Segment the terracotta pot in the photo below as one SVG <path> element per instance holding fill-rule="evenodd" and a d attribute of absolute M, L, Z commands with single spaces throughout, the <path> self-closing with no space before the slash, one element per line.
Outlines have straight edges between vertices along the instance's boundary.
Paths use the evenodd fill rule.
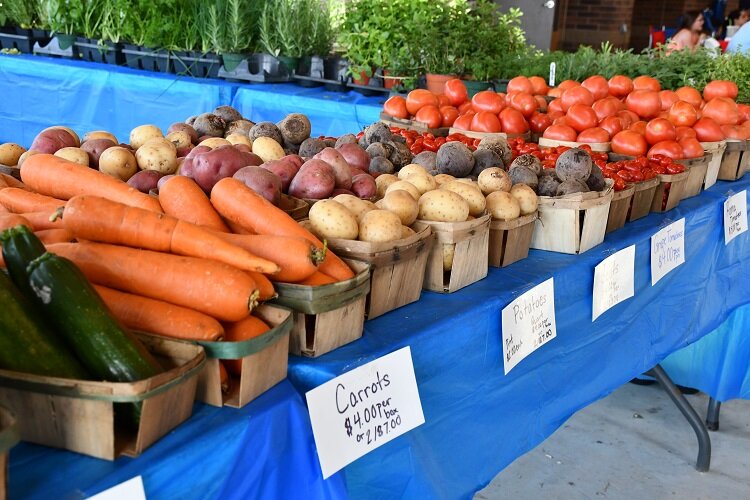
<path fill-rule="evenodd" d="M 354 76 L 352 78 L 353 83 L 357 85 L 361 85 L 365 86 L 369 84 L 370 76 L 368 76 L 366 71 L 361 71 L 358 77 Z"/>
<path fill-rule="evenodd" d="M 426 73 L 426 89 L 436 94 L 444 94 L 445 83 L 449 80 L 456 78 L 456 75 L 448 75 Z"/>
<path fill-rule="evenodd" d="M 397 85 L 399 80 L 394 78 L 389 78 L 387 77 L 391 74 L 388 70 L 384 70 L 383 73 L 383 84 L 385 89 L 391 89 L 396 85 Z"/>

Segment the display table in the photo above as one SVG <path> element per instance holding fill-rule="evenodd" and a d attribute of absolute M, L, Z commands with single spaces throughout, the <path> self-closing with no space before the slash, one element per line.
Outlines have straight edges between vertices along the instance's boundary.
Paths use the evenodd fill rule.
<path fill-rule="evenodd" d="M 366 323 L 363 338 L 317 359 L 291 358 L 290 379 L 302 393 L 338 375 L 404 346 L 410 345 L 426 424 L 370 453 L 345 469 L 349 494 L 356 498 L 467 498 L 487 484 L 505 466 L 546 439 L 576 411 L 597 400 L 662 361 L 665 357 L 720 327 L 733 310 L 750 301 L 746 285 L 750 280 L 750 238 L 746 232 L 724 246 L 722 204 L 727 192 L 749 188 L 750 178 L 733 183 L 720 182 L 704 194 L 682 202 L 679 207 L 665 214 L 652 214 L 609 235 L 603 244 L 580 256 L 531 251 L 528 259 L 503 269 L 491 268 L 487 279 L 449 296 L 424 292 L 420 301 Z M 523 361 L 506 376 L 503 372 L 501 337 L 501 310 L 519 294 L 554 276 L 557 336 Z M 636 244 L 635 296 L 616 306 L 591 323 L 593 268 L 614 251 Z M 650 281 L 650 237 L 664 224 L 685 217 L 686 226 L 686 262 L 653 286 Z M 685 422 L 686 436 L 692 433 Z"/>
<path fill-rule="evenodd" d="M 295 84 L 242 84 L 213 79 L 201 79 L 149 72 L 102 64 L 26 55 L 0 55 L 0 95 L 4 96 L 0 110 L 0 142 L 15 142 L 28 148 L 38 131 L 53 125 L 66 125 L 82 134 L 90 130 L 107 130 L 116 135 L 121 142 L 128 142 L 130 130 L 138 125 L 152 123 L 165 130 L 172 123 L 185 120 L 189 116 L 211 111 L 220 104 L 236 105 L 246 117 L 254 121 L 278 121 L 290 112 L 303 112 L 311 118 L 314 135 L 341 135 L 359 130 L 378 119 L 384 97 L 366 97 L 355 92 L 340 93 L 324 91 L 323 87 L 304 88 Z"/>
<path fill-rule="evenodd" d="M 100 460 L 69 452 L 23 443 L 11 449 L 9 499 L 81 498 L 92 495 L 137 476 L 142 476 L 148 500 L 165 499 L 299 498 L 346 498 L 343 478 L 340 473 L 323 482 L 313 440 L 308 413 L 301 399 L 289 382 L 284 381 L 242 409 L 217 408 L 197 403 L 192 418 L 155 444 L 136 459 L 121 458 L 114 462 Z"/>

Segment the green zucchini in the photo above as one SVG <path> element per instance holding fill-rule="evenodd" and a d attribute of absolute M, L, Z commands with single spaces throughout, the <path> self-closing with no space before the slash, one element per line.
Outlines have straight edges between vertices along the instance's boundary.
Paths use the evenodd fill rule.
<path fill-rule="evenodd" d="M 0 271 L 0 303 L 2 307 L 0 314 L 0 367 L 9 370 L 40 375 L 76 379 L 92 379 L 87 371 L 59 338 L 49 331 L 46 324 L 38 322 L 39 312 L 34 310 L 32 303 L 17 290 L 5 274 Z"/>
<path fill-rule="evenodd" d="M 70 260 L 46 253 L 30 262 L 27 269 L 31 286 L 40 309 L 87 369 L 96 377 L 106 381 L 119 382 L 131 382 L 146 379 L 163 371 L 159 364 L 138 341 L 129 334 L 113 316 L 85 276 Z"/>
<path fill-rule="evenodd" d="M 28 227 L 24 226 L 17 226 L 1 232 L 0 239 L 2 243 L 2 254 L 11 279 L 18 289 L 27 297 L 32 301 L 34 296 L 29 284 L 29 277 L 27 273 L 27 266 L 34 259 L 40 256 L 46 252 L 44 245 Z"/>

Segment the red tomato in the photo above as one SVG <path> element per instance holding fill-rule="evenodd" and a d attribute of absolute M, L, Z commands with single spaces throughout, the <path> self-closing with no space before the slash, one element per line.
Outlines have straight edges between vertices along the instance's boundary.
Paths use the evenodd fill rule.
<path fill-rule="evenodd" d="M 500 113 L 505 107 L 505 96 L 497 93 L 491 90 L 484 90 L 486 91 L 481 91 L 474 95 L 472 99 L 472 108 L 478 112 L 484 111 L 496 114 Z"/>
<path fill-rule="evenodd" d="M 437 128 L 441 126 L 442 122 L 442 115 L 438 107 L 434 105 L 425 105 L 418 110 L 415 116 L 416 121 L 426 124 L 430 128 Z"/>
<path fill-rule="evenodd" d="M 680 141 L 685 138 L 696 138 L 696 134 L 695 130 L 691 127 L 685 126 L 676 126 L 676 140 Z"/>
<path fill-rule="evenodd" d="M 470 130 L 473 116 L 474 113 L 461 115 L 455 120 L 453 124 L 453 128 L 464 130 Z"/>
<path fill-rule="evenodd" d="M 583 131 L 579 133 L 577 137 L 576 142 L 588 143 L 589 144 L 601 143 L 605 143 L 610 141 L 610 136 L 608 132 L 602 128 L 598 127 L 594 127 Z"/>
<path fill-rule="evenodd" d="M 632 124 L 636 122 L 640 119 L 638 115 L 628 110 L 622 110 L 617 113 L 617 115 L 622 121 L 623 130 L 629 128 Z"/>
<path fill-rule="evenodd" d="M 748 136 L 748 128 L 736 125 L 722 125 L 721 128 L 725 135 L 726 139 L 743 140 L 747 140 Z"/>
<path fill-rule="evenodd" d="M 543 96 L 539 95 L 535 95 L 534 97 L 537 103 L 538 111 L 543 112 L 547 112 L 548 108 L 548 103 L 547 99 Z"/>
<path fill-rule="evenodd" d="M 559 88 L 562 94 L 563 93 L 569 89 L 580 86 L 580 83 L 576 81 L 572 80 L 565 80 L 559 84 L 557 88 Z"/>
<path fill-rule="evenodd" d="M 708 100 L 702 110 L 703 117 L 711 118 L 720 125 L 736 125 L 740 120 L 740 113 L 736 103 L 733 100 L 726 97 L 715 97 L 714 99 Z"/>
<path fill-rule="evenodd" d="M 549 87 L 545 79 L 539 76 L 533 76 L 528 78 L 532 88 L 532 94 L 537 95 L 541 95 L 543 96 L 548 94 Z"/>
<path fill-rule="evenodd" d="M 503 131 L 509 134 L 522 134 L 529 131 L 529 125 L 525 118 L 518 110 L 511 108 L 505 108 L 500 112 L 499 117 Z"/>
<path fill-rule="evenodd" d="M 552 120 L 550 116 L 546 114 L 536 112 L 528 119 L 531 131 L 537 133 L 543 133 L 548 127 L 552 125 Z"/>
<path fill-rule="evenodd" d="M 464 82 L 459 79 L 452 79 L 445 82 L 444 93 L 449 100 L 450 104 L 457 107 L 468 101 L 469 101 L 468 92 Z"/>
<path fill-rule="evenodd" d="M 640 120 L 635 122 L 627 129 L 633 131 L 640 134 L 641 135 L 645 136 L 645 134 L 647 122 Z"/>
<path fill-rule="evenodd" d="M 450 106 L 451 104 L 450 100 L 446 95 L 442 94 L 438 94 L 437 96 L 438 102 L 438 107 L 446 106 Z"/>
<path fill-rule="evenodd" d="M 524 92 L 524 93 L 533 94 L 534 92 L 533 86 L 531 82 L 527 77 L 523 76 L 518 76 L 513 78 L 508 82 L 507 87 L 507 93 Z"/>
<path fill-rule="evenodd" d="M 592 106 L 594 102 L 594 98 L 589 90 L 579 85 L 564 91 L 560 99 L 563 111 L 567 112 L 570 107 L 575 104 L 583 104 L 587 106 Z"/>
<path fill-rule="evenodd" d="M 599 127 L 607 131 L 610 136 L 611 137 L 623 130 L 621 118 L 615 116 L 611 116 L 606 118 L 599 123 Z"/>
<path fill-rule="evenodd" d="M 658 115 L 661 110 L 661 103 L 658 92 L 651 90 L 635 90 L 627 96 L 625 103 L 628 110 L 633 112 L 643 118 L 649 119 Z"/>
<path fill-rule="evenodd" d="M 633 84 L 634 90 L 647 90 L 655 92 L 659 92 L 661 90 L 661 86 L 658 80 L 652 77 L 644 75 L 642 75 L 633 79 Z"/>
<path fill-rule="evenodd" d="M 659 92 L 661 104 L 661 110 L 665 111 L 669 110 L 672 105 L 680 99 L 675 92 L 670 90 L 663 90 Z"/>
<path fill-rule="evenodd" d="M 707 117 L 704 117 L 700 119 L 692 126 L 696 133 L 696 138 L 701 142 L 711 142 L 720 141 L 725 139 L 724 134 L 719 125 L 712 119 Z"/>
<path fill-rule="evenodd" d="M 521 112 L 524 117 L 530 117 L 538 108 L 538 104 L 535 98 L 531 94 L 522 92 L 514 93 L 510 98 L 510 106 L 515 109 Z"/>
<path fill-rule="evenodd" d="M 459 115 L 462 115 L 468 112 L 476 112 L 473 107 L 471 101 L 466 101 L 458 107 L 459 113 Z"/>
<path fill-rule="evenodd" d="M 501 123 L 497 115 L 489 112 L 481 111 L 473 116 L 471 121 L 470 130 L 478 132 L 484 132 L 495 133 L 502 132 L 503 130 Z"/>
<path fill-rule="evenodd" d="M 561 141 L 568 141 L 572 142 L 576 140 L 577 136 L 576 132 L 573 128 L 566 125 L 557 125 L 553 124 L 544 131 L 543 136 L 545 138 Z"/>
<path fill-rule="evenodd" d="M 598 100 L 594 103 L 592 107 L 595 112 L 599 121 L 603 120 L 608 117 L 615 116 L 619 110 L 620 104 L 618 100 L 612 97 L 602 99 Z"/>
<path fill-rule="evenodd" d="M 393 117 L 402 119 L 406 119 L 410 116 L 406 106 L 406 100 L 403 96 L 394 95 L 387 100 L 384 104 L 383 111 L 387 114 Z"/>
<path fill-rule="evenodd" d="M 584 104 L 573 104 L 568 110 L 566 116 L 566 123 L 580 133 L 589 128 L 596 127 L 599 121 L 595 112 L 592 107 Z"/>
<path fill-rule="evenodd" d="M 624 130 L 612 137 L 611 144 L 612 152 L 632 156 L 641 156 L 646 154 L 648 147 L 645 137 L 642 135 L 630 130 Z"/>
<path fill-rule="evenodd" d="M 438 104 L 438 98 L 431 92 L 424 89 L 415 89 L 408 93 L 406 100 L 406 107 L 410 115 L 414 115 L 424 106 L 431 105 L 437 108 Z"/>
<path fill-rule="evenodd" d="M 704 156 L 704 151 L 703 147 L 697 139 L 688 137 L 680 140 L 678 142 L 682 148 L 684 158 L 696 158 Z"/>
<path fill-rule="evenodd" d="M 698 114 L 695 108 L 689 103 L 685 101 L 677 101 L 669 108 L 668 115 L 668 119 L 676 126 L 685 126 L 690 127 L 698 120 Z"/>
<path fill-rule="evenodd" d="M 706 85 L 703 91 L 703 97 L 705 101 L 709 101 L 717 97 L 724 97 L 735 100 L 738 94 L 738 87 L 733 81 L 719 80 L 714 80 Z"/>
<path fill-rule="evenodd" d="M 566 118 L 565 114 L 554 119 L 553 122 L 554 125 L 565 125 L 570 126 L 568 125 L 567 116 Z"/>
<path fill-rule="evenodd" d="M 588 78 L 584 80 L 580 85 L 590 91 L 593 96 L 595 100 L 603 99 L 609 95 L 609 88 L 608 81 L 604 77 L 599 75 L 595 75 Z"/>
<path fill-rule="evenodd" d="M 622 98 L 626 97 L 629 93 L 633 91 L 633 81 L 629 78 L 625 76 L 621 75 L 614 75 L 608 82 L 609 93 L 613 96 L 617 98 Z"/>
<path fill-rule="evenodd" d="M 451 127 L 458 117 L 459 113 L 455 107 L 451 106 L 441 106 L 439 109 L 442 119 L 441 127 Z"/>
<path fill-rule="evenodd" d="M 675 91 L 676 94 L 679 99 L 688 103 L 692 105 L 696 109 L 700 108 L 703 100 L 701 95 L 694 87 L 684 86 Z"/>
<path fill-rule="evenodd" d="M 558 87 L 553 87 L 555 88 L 550 88 L 547 93 L 548 96 L 555 98 L 559 98 L 562 94 L 562 90 Z"/>
<path fill-rule="evenodd" d="M 742 123 L 747 122 L 750 118 L 750 105 L 742 104 L 738 104 L 738 110 L 740 114 L 740 120 Z"/>
<path fill-rule="evenodd" d="M 652 157 L 660 154 L 676 160 L 683 159 L 684 155 L 683 150 L 679 143 L 675 141 L 662 141 L 652 146 L 649 150 L 647 154 L 648 157 Z"/>
<path fill-rule="evenodd" d="M 562 102 L 560 98 L 559 98 L 552 100 L 548 105 L 548 112 L 551 113 L 556 112 L 562 113 L 566 112 L 564 111 L 562 106 Z"/>
<path fill-rule="evenodd" d="M 564 113 L 560 111 L 548 111 L 547 114 L 550 118 L 550 119 L 554 121 L 556 119 L 564 116 Z"/>
<path fill-rule="evenodd" d="M 654 145 L 660 142 L 667 141 L 676 141 L 676 130 L 674 125 L 669 120 L 662 118 L 657 118 L 648 122 L 645 129 L 645 136 L 647 141 L 650 145 Z"/>

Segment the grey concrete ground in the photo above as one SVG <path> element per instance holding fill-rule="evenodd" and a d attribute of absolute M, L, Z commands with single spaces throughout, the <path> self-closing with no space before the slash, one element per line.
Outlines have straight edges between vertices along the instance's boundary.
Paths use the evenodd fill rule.
<path fill-rule="evenodd" d="M 521 499 L 678 499 L 682 500 L 703 499 L 718 500 L 750 499 L 750 400 L 735 400 L 722 405 L 719 432 L 710 432 L 713 448 L 711 468 L 708 473 L 700 473 L 693 469 L 698 450 L 694 432 L 662 389 L 655 385 L 646 387 L 627 384 L 606 398 L 578 412 L 547 440 L 503 470 L 487 487 L 476 494 L 475 500 Z M 709 398 L 705 394 L 686 396 L 704 419 Z"/>

